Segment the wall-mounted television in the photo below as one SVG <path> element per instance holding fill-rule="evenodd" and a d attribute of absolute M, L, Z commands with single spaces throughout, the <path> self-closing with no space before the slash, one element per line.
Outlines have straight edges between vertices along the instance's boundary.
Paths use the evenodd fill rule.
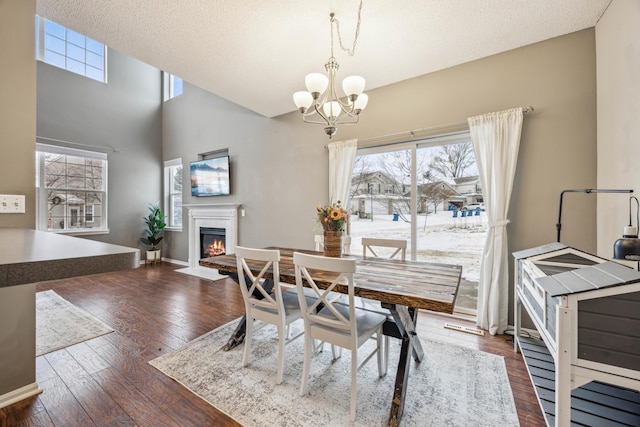
<path fill-rule="evenodd" d="M 190 172 L 191 190 L 192 196 L 198 197 L 207 196 L 230 195 L 230 182 L 229 155 L 220 157 L 195 161 L 190 163 Z"/>

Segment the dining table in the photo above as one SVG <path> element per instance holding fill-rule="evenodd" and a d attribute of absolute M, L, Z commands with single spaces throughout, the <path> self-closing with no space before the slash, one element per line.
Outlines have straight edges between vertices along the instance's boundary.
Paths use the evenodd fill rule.
<path fill-rule="evenodd" d="M 352 255 L 342 255 L 343 258 L 351 258 L 356 260 L 356 271 L 354 275 L 354 292 L 355 296 L 378 301 L 388 315 L 383 327 L 383 334 L 401 339 L 401 347 L 396 374 L 388 424 L 392 426 L 399 426 L 402 417 L 409 381 L 411 354 L 416 362 L 422 362 L 424 351 L 416 332 L 418 309 L 452 314 L 461 278 L 462 266 L 418 261 L 400 260 Z M 300 252 L 309 254 L 322 255 L 322 252 L 278 247 L 268 247 L 280 250 L 279 274 L 281 283 L 295 285 L 295 266 L 293 262 L 293 252 Z M 217 269 L 220 274 L 228 276 L 238 282 L 236 256 L 231 253 L 202 259 L 198 262 L 200 266 Z M 309 270 L 318 287 L 325 288 L 329 287 L 337 275 L 323 271 Z M 242 343 L 245 335 L 245 322 L 241 321 L 223 349 L 228 350 Z M 333 291 L 348 294 L 347 282 L 343 286 L 337 285 Z M 259 262 L 247 261 L 250 267 L 263 267 Z"/>

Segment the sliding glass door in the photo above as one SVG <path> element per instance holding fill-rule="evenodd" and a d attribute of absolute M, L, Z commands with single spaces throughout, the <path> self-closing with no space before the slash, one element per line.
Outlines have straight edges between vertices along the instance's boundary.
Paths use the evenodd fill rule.
<path fill-rule="evenodd" d="M 456 312 L 475 316 L 480 262 L 487 231 L 486 215 L 475 159 L 468 132 L 463 132 L 409 142 L 359 149 L 354 168 L 349 209 L 351 214 L 349 232 L 351 236 L 351 253 L 362 254 L 361 237 L 370 237 L 408 240 L 407 259 L 463 265 L 463 278 L 456 305 Z M 389 255 L 382 250 L 378 256 Z"/>

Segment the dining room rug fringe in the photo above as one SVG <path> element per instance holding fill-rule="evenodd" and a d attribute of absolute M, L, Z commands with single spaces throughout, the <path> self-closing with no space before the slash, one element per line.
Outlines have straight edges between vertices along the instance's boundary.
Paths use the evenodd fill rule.
<path fill-rule="evenodd" d="M 53 291 L 50 290 L 36 293 L 36 357 L 112 332 L 112 328 L 90 314 L 66 300 Z"/>
<path fill-rule="evenodd" d="M 270 325 L 255 332 L 249 364 L 245 369 L 241 367 L 244 344 L 225 352 L 221 350 L 237 324 L 236 320 L 195 339 L 184 346 L 150 361 L 150 364 L 241 424 L 246 427 L 303 426 L 387 426 L 401 342 L 392 338 L 388 374 L 379 379 L 375 358 L 365 365 L 357 376 L 357 412 L 355 424 L 349 424 L 350 384 L 350 352 L 345 350 L 340 358 L 333 361 L 329 346 L 312 358 L 308 396 L 299 396 L 303 357 L 303 340 L 296 340 L 285 346 L 285 366 L 283 383 L 276 386 L 277 330 Z M 421 364 L 412 361 L 402 426 L 519 426 L 518 418 L 503 358 L 492 354 L 432 340 L 419 336 L 426 354 Z M 292 336 L 302 329 L 302 321 L 293 323 Z M 367 354 L 367 349 L 361 349 L 361 354 Z M 374 345 L 373 341 L 364 346 Z"/>

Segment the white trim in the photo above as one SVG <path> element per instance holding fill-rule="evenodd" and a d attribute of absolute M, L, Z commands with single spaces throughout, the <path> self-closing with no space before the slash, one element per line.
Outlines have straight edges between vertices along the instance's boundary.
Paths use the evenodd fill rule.
<path fill-rule="evenodd" d="M 182 205 L 188 209 L 189 237 L 189 267 L 194 268 L 199 267 L 200 247 L 200 238 L 199 231 L 200 227 L 205 227 L 224 228 L 226 236 L 225 248 L 227 253 L 233 253 L 236 245 L 238 233 L 238 210 L 239 204 L 217 204 L 215 205 Z"/>
<path fill-rule="evenodd" d="M 177 158 L 175 159 L 164 161 L 164 167 L 183 166 L 182 159 L 183 158 Z"/>
<path fill-rule="evenodd" d="M 30 397 L 39 394 L 43 392 L 36 382 L 30 384 L 17 389 L 7 393 L 0 395 L 0 409 Z"/>
<path fill-rule="evenodd" d="M 85 150 L 60 146 L 45 144 L 36 142 L 36 151 L 55 154 L 69 155 L 81 157 L 84 157 L 102 160 L 108 160 L 108 157 L 106 153 L 99 152 L 97 151 Z"/>

